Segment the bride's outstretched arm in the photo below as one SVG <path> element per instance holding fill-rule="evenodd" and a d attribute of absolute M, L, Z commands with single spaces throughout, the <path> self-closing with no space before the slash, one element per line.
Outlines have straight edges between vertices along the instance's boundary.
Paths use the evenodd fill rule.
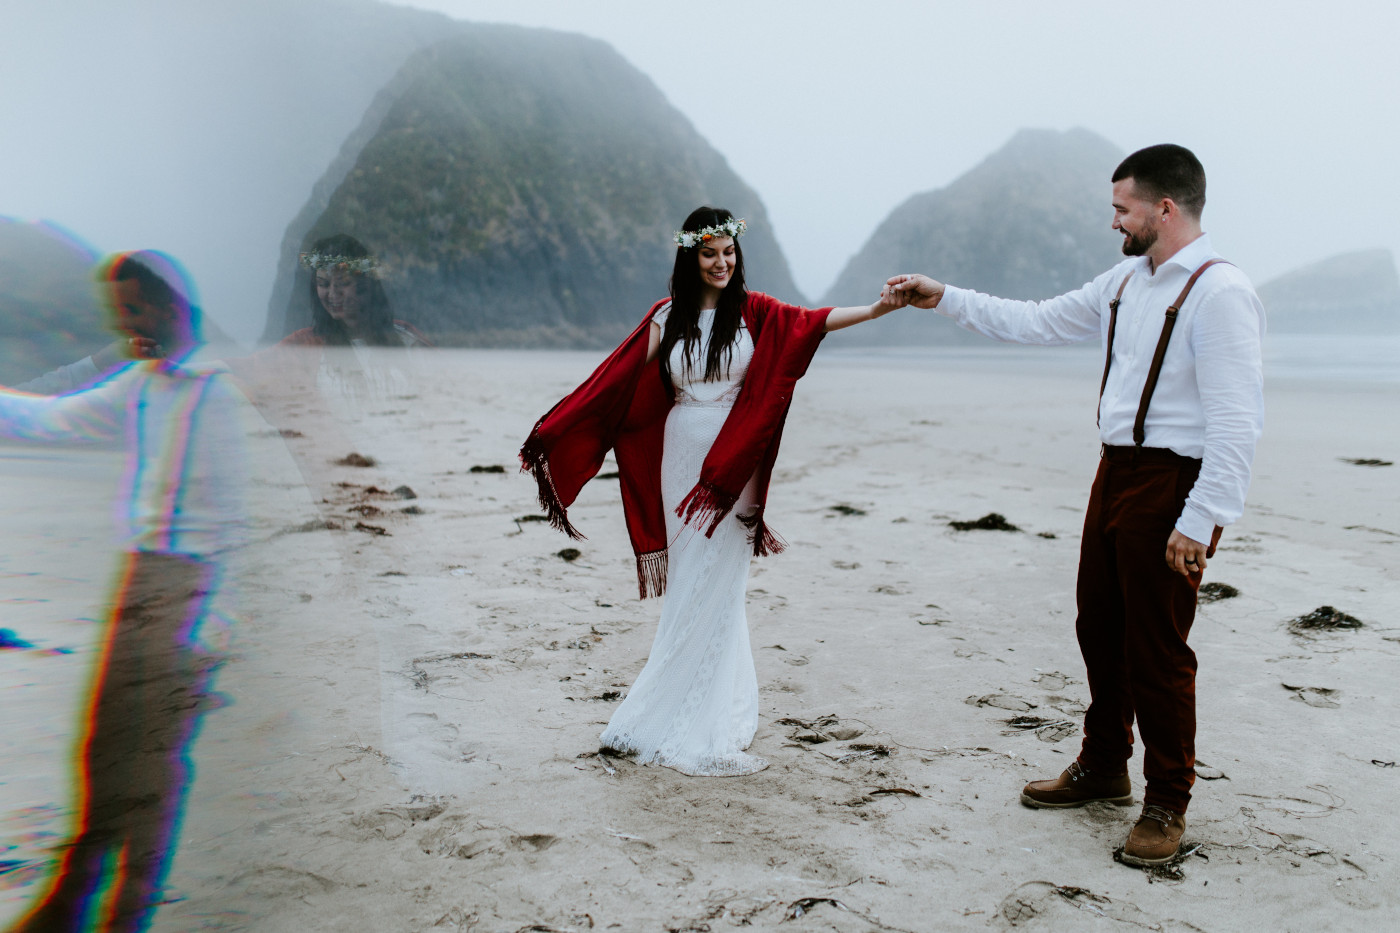
<path fill-rule="evenodd" d="M 894 290 L 888 285 L 882 289 L 879 300 L 867 306 L 838 307 L 832 310 L 826 320 L 825 331 L 829 332 L 845 328 L 859 323 L 877 318 L 909 304 L 908 293 Z"/>

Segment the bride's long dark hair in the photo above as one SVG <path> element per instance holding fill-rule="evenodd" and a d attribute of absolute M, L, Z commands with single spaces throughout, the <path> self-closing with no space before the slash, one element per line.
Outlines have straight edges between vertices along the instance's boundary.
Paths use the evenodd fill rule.
<path fill-rule="evenodd" d="M 677 342 L 682 342 L 686 361 L 693 360 L 702 337 L 699 326 L 700 299 L 702 294 L 698 247 L 688 248 L 678 245 L 670 283 L 671 308 L 662 336 L 659 353 L 663 374 L 670 384 L 670 355 Z M 705 364 L 705 382 L 717 379 L 727 370 L 732 357 L 734 340 L 742 320 L 741 311 L 746 295 L 742 249 L 735 237 L 734 268 L 729 282 L 719 296 Z M 727 209 L 703 206 L 690 213 L 682 225 L 682 231 L 694 231 L 722 224 L 734 218 Z"/>

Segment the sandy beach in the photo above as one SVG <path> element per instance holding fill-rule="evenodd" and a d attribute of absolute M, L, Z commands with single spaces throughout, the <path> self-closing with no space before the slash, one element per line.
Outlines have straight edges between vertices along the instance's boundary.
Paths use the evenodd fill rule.
<path fill-rule="evenodd" d="M 598 354 L 452 350 L 425 355 L 415 393 L 357 413 L 332 442 L 313 429 L 314 399 L 250 433 L 254 541 L 229 568 L 227 630 L 206 633 L 225 704 L 207 715 L 193 753 L 196 771 L 156 931 L 716 931 L 734 928 L 855 931 L 1142 929 L 1177 931 L 1382 929 L 1400 915 L 1400 823 L 1388 796 L 1400 790 L 1395 673 L 1400 650 L 1400 468 L 1348 461 L 1400 461 L 1400 380 L 1269 376 L 1267 420 L 1247 509 L 1205 574 L 1239 593 L 1201 606 L 1191 639 L 1198 656 L 1198 775 L 1181 864 L 1147 873 L 1112 860 L 1139 808 L 1032 811 L 1017 802 L 1024 782 L 1058 773 L 1076 754 L 1087 691 L 1072 629 L 1079 526 L 1098 454 L 1093 408 L 1101 358 L 1091 350 L 822 351 L 797 389 L 769 502 L 768 519 L 790 548 L 753 564 L 747 605 L 760 685 L 760 726 L 753 750 L 773 764 L 752 777 L 704 780 L 597 754 L 599 732 L 645 661 L 660 603 L 639 601 L 616 482 L 595 478 L 569 514 L 588 540 L 574 543 L 539 521 L 533 481 L 517 472 L 515 453 L 534 419 L 591 371 Z M 23 910 L 65 834 L 72 792 L 64 777 L 115 556 L 109 517 L 119 453 L 8 446 L 0 449 L 8 536 L 4 627 L 34 645 L 0 651 L 6 762 L 0 782 L 0 926 Z M 1361 620 L 1361 628 L 1295 633 L 1287 623 L 1325 605 Z M 951 529 L 995 512 L 1019 531 Z M 349 443 L 375 466 L 337 466 Z M 308 463 L 325 469 L 316 495 L 302 481 Z M 1130 765 L 1141 795 L 1141 756 Z"/>

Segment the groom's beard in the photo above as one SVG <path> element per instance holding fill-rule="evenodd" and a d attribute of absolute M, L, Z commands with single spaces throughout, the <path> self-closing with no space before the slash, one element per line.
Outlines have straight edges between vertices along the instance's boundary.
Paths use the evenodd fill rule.
<path fill-rule="evenodd" d="M 1123 254 L 1127 256 L 1143 256 L 1154 245 L 1158 238 L 1158 231 L 1154 228 L 1148 228 L 1140 236 L 1124 231 L 1124 239 L 1121 249 Z"/>

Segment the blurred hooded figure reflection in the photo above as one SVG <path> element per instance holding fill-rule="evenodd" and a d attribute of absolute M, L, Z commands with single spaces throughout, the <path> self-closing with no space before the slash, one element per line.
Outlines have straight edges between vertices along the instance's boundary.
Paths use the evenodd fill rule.
<path fill-rule="evenodd" d="M 41 397 L 0 389 L 0 437 L 43 441 L 123 438 L 127 462 L 116 516 L 126 547 L 77 758 L 75 834 L 44 897 L 11 929 L 28 933 L 78 930 L 141 931 L 150 924 L 172 855 L 191 770 L 186 756 L 207 698 L 212 663 L 192 642 L 216 586 L 221 556 L 239 541 L 243 524 L 241 400 L 227 373 L 217 366 L 193 367 L 187 359 L 199 344 L 198 315 L 189 281 L 167 255 L 146 251 L 109 256 L 99 271 L 118 329 L 152 358 L 131 363 L 91 387 L 65 395 Z"/>
<path fill-rule="evenodd" d="M 317 350 L 300 354 L 303 363 L 316 366 L 316 387 L 327 398 L 354 406 L 399 397 L 413 392 L 412 356 L 383 349 L 428 348 L 433 344 L 410 323 L 395 318 L 381 278 L 381 264 L 363 243 L 344 233 L 316 240 L 299 258 L 300 276 L 305 276 L 312 325 L 290 333 L 265 355 L 284 373 L 286 350 Z"/>
<path fill-rule="evenodd" d="M 413 325 L 394 317 L 389 300 L 379 276 L 379 262 L 364 244 L 348 234 L 335 234 L 312 243 L 309 249 L 299 255 L 299 265 L 309 273 L 308 286 L 312 325 L 294 332 L 283 339 L 282 344 L 290 346 L 365 346 L 426 347 L 432 344 Z"/>
<path fill-rule="evenodd" d="M 381 275 L 383 265 L 363 243 L 345 233 L 314 240 L 299 256 L 295 293 L 289 316 L 310 319 L 311 325 L 291 332 L 277 343 L 245 357 L 229 357 L 226 362 L 262 415 L 288 436 L 311 435 L 348 450 L 371 449 L 384 439 L 378 425 L 366 436 L 346 437 L 347 430 L 358 423 L 369 405 L 398 404 L 417 396 L 417 354 L 434 345 L 410 323 L 395 318 Z M 309 459 L 298 444 L 288 445 L 317 501 L 336 501 L 322 459 Z M 320 400 L 308 405 L 308 392 Z"/>

